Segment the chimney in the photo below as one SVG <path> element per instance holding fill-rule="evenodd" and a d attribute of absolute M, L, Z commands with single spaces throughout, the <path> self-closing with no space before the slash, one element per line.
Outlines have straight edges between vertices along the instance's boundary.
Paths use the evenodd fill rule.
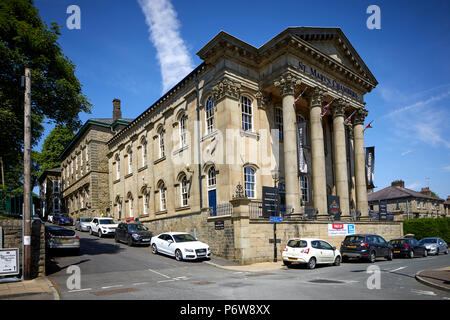
<path fill-rule="evenodd" d="M 425 187 L 421 189 L 420 193 L 425 194 L 423 195 L 431 196 L 431 192 L 429 188 L 430 187 Z"/>
<path fill-rule="evenodd" d="M 394 180 L 391 184 L 391 186 L 396 187 L 400 187 L 404 188 L 404 181 L 402 180 L 396 180 L 395 182 Z"/>
<path fill-rule="evenodd" d="M 113 122 L 117 120 L 122 118 L 121 105 L 121 101 L 119 99 L 115 98 L 113 101 Z"/>

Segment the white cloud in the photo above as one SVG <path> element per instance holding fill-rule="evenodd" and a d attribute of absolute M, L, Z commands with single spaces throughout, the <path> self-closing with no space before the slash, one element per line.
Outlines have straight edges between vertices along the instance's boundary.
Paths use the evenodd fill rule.
<path fill-rule="evenodd" d="M 412 150 L 408 150 L 408 151 L 403 152 L 402 151 L 401 156 L 404 156 L 414 151 Z"/>
<path fill-rule="evenodd" d="M 445 171 L 450 172 L 450 164 L 449 166 L 445 166 L 444 169 Z"/>
<path fill-rule="evenodd" d="M 410 184 L 404 187 L 408 188 L 406 189 L 417 190 L 421 187 L 421 184 L 419 182 L 415 182 Z"/>
<path fill-rule="evenodd" d="M 169 0 L 137 0 L 145 16 L 146 23 L 149 27 L 150 39 L 157 51 L 157 58 L 160 65 L 163 84 L 163 94 L 193 70 L 193 63 L 189 55 L 185 44 L 179 33 L 180 24 L 177 18 L 177 14 Z"/>

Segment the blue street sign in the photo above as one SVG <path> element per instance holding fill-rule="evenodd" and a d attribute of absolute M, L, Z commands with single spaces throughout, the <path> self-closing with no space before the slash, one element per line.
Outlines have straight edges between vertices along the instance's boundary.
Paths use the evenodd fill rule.
<path fill-rule="evenodd" d="M 272 217 L 274 216 L 270 217 L 270 222 L 282 222 L 283 220 L 283 218 L 281 217 Z"/>

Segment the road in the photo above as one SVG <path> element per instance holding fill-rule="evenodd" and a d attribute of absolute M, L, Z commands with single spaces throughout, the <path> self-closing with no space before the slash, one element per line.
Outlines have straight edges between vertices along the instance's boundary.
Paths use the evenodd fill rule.
<path fill-rule="evenodd" d="M 220 259 L 213 257 L 210 262 L 177 262 L 174 258 L 152 254 L 148 247 L 129 247 L 125 244 L 116 244 L 113 238 L 100 238 L 77 231 L 81 242 L 80 256 L 73 256 L 66 254 L 57 254 L 47 266 L 49 277 L 56 287 L 62 299 L 75 300 L 81 299 L 88 300 L 104 299 L 137 300 L 145 299 L 158 300 L 246 300 L 337 299 L 352 300 L 356 299 L 385 300 L 393 299 L 450 300 L 450 293 L 431 288 L 416 281 L 414 275 L 420 270 L 446 267 L 450 265 L 450 255 L 431 256 L 424 258 L 384 260 L 379 258 L 375 264 L 355 262 L 344 263 L 339 266 L 320 266 L 313 270 L 308 270 L 302 267 L 287 268 L 283 267 L 273 270 L 256 272 L 229 270 L 212 265 Z M 73 271 L 68 268 L 72 265 L 79 266 L 81 286 L 77 288 L 66 284 Z M 378 273 L 367 273 L 367 267 L 379 267 L 379 282 L 370 280 Z M 376 288 L 368 289 L 368 280 Z"/>

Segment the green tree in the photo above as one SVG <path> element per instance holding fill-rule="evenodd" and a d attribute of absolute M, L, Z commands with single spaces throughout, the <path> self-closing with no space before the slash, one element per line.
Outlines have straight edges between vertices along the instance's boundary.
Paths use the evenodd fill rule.
<path fill-rule="evenodd" d="M 75 67 L 69 58 L 64 55 L 58 41 L 61 27 L 53 22 L 49 26 L 41 20 L 38 11 L 31 0 L 0 0 L 0 100 L 1 104 L 0 113 L 0 151 L 5 167 L 5 183 L 10 190 L 20 186 L 22 174 L 20 168 L 23 157 L 24 99 L 24 90 L 21 86 L 21 77 L 26 66 L 31 69 L 32 83 L 32 146 L 36 146 L 43 133 L 43 120 L 66 126 L 73 131 L 81 127 L 81 122 L 78 116 L 80 112 L 90 112 L 91 106 L 86 96 L 82 94 L 82 87 L 75 75 Z"/>
<path fill-rule="evenodd" d="M 56 167 L 60 165 L 59 157 L 62 152 L 69 143 L 73 139 L 74 135 L 73 131 L 66 126 L 58 125 L 51 131 L 44 141 L 41 152 L 37 157 L 37 161 L 40 166 L 40 171 L 39 175 L 43 173 L 45 170 L 50 169 Z"/>

